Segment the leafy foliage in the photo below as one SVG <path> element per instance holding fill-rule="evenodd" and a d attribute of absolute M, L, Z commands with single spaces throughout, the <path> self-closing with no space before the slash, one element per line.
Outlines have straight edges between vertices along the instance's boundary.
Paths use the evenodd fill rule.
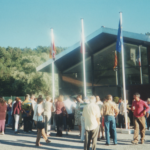
<path fill-rule="evenodd" d="M 31 94 L 42 94 L 47 95 L 51 94 L 51 74 L 47 73 L 40 72 L 36 72 L 36 67 L 43 63 L 49 59 L 49 53 L 50 47 L 46 47 L 38 46 L 38 47 L 34 49 L 26 48 L 22 49 L 15 47 L 14 48 L 10 47 L 5 48 L 0 46 L 0 95 L 4 96 L 15 95 L 25 95 L 26 93 Z M 57 54 L 65 50 L 67 48 L 57 47 L 56 46 L 56 50 Z"/>

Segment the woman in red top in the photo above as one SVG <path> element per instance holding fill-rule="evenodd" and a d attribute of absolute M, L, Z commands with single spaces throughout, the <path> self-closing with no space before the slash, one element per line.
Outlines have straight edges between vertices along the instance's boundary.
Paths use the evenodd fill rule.
<path fill-rule="evenodd" d="M 63 98 L 65 98 L 61 95 L 60 95 L 57 102 L 56 103 L 56 120 L 57 128 L 57 132 L 56 136 L 62 136 L 62 131 L 63 117 L 63 113 L 64 107 Z"/>
<path fill-rule="evenodd" d="M 15 102 L 13 108 L 13 112 L 15 123 L 15 133 L 18 133 L 18 129 L 19 119 L 21 109 L 21 105 L 20 98 L 18 97 L 15 98 L 16 104 Z"/>
<path fill-rule="evenodd" d="M 7 107 L 6 103 L 2 97 L 0 97 L 0 133 L 1 131 L 3 135 L 4 133 L 5 125 L 5 121 L 6 115 Z"/>

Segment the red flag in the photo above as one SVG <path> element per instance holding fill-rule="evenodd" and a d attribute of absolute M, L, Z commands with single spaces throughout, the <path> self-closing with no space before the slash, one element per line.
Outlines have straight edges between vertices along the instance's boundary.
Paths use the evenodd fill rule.
<path fill-rule="evenodd" d="M 52 60 L 55 60 L 56 50 L 55 46 L 53 33 L 53 29 L 51 29 L 51 36 L 52 40 L 51 45 L 49 57 L 52 58 L 54 59 Z"/>
<path fill-rule="evenodd" d="M 117 67 L 118 62 L 117 61 L 117 55 L 115 50 L 115 56 L 114 67 L 112 68 L 116 69 Z"/>

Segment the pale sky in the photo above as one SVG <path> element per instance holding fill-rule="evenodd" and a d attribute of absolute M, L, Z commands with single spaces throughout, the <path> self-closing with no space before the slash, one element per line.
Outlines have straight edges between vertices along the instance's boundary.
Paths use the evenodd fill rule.
<path fill-rule="evenodd" d="M 123 30 L 138 33 L 143 33 L 150 32 L 150 0 L 0 0 L 0 47 L 9 47 L 7 46 L 15 47 L 26 48 L 24 47 L 35 48 L 38 46 L 50 46 L 51 41 L 50 34 L 50 29 L 54 28 L 55 44 L 57 46 L 67 47 L 71 46 L 80 40 L 81 30 L 81 23 L 80 19 L 84 17 L 84 24 L 85 36 L 86 36 L 103 26 L 116 29 L 118 28 L 119 16 L 119 12 L 122 11 L 123 15 Z"/>

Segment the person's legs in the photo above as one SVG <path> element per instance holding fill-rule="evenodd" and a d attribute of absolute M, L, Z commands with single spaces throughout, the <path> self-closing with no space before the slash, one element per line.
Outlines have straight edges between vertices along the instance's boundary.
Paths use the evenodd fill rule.
<path fill-rule="evenodd" d="M 32 120 L 32 116 L 28 117 L 29 120 L 28 125 L 28 131 L 32 131 L 32 127 L 33 121 Z"/>
<path fill-rule="evenodd" d="M 144 142 L 145 134 L 145 117 L 144 116 L 142 117 L 137 118 L 140 120 L 138 120 L 139 122 L 140 131 L 141 137 L 141 142 Z"/>
<path fill-rule="evenodd" d="M 48 133 L 48 117 L 46 115 L 44 116 L 45 124 L 44 122 L 45 127 L 45 131 L 47 135 Z"/>
<path fill-rule="evenodd" d="M 24 131 L 27 132 L 28 132 L 28 117 L 24 117 Z"/>
<path fill-rule="evenodd" d="M 89 146 L 88 148 L 89 142 L 88 144 L 89 140 L 89 131 L 86 130 L 85 133 L 85 137 L 84 146 L 84 150 L 89 150 Z"/>
<path fill-rule="evenodd" d="M 1 130 L 2 134 L 4 134 L 5 126 L 5 120 L 1 120 Z"/>
<path fill-rule="evenodd" d="M 117 144 L 117 139 L 116 128 L 116 124 L 114 116 L 110 116 L 111 118 L 110 124 L 113 137 L 113 140 L 114 144 Z"/>
<path fill-rule="evenodd" d="M 138 118 L 134 118 L 134 137 L 133 138 L 135 142 L 138 142 L 139 128 Z"/>
<path fill-rule="evenodd" d="M 15 123 L 15 131 L 16 133 L 18 129 L 19 119 L 19 115 L 17 114 L 14 115 Z"/>
<path fill-rule="evenodd" d="M 12 125 L 12 118 L 11 111 L 9 111 L 8 114 L 8 125 Z"/>
<path fill-rule="evenodd" d="M 14 123 L 15 125 L 14 115 L 12 115 L 12 130 L 14 130 Z"/>
<path fill-rule="evenodd" d="M 121 116 L 122 115 L 118 114 L 118 127 L 121 128 Z"/>
<path fill-rule="evenodd" d="M 37 134 L 36 145 L 39 146 L 40 146 L 40 140 L 41 136 L 42 132 L 41 134 L 42 130 L 41 129 L 37 129 Z"/>
<path fill-rule="evenodd" d="M 122 128 L 125 128 L 125 120 L 124 115 L 121 115 L 121 124 Z"/>
<path fill-rule="evenodd" d="M 84 139 L 85 127 L 84 118 L 85 117 L 81 116 L 81 141 L 85 140 Z"/>
<path fill-rule="evenodd" d="M 48 139 L 46 133 L 45 134 L 45 129 L 43 129 L 45 128 L 41 129 L 41 133 L 45 141 Z"/>
<path fill-rule="evenodd" d="M 105 134 L 106 140 L 106 144 L 110 144 L 109 132 L 110 126 L 109 116 L 107 114 L 104 119 L 106 120 L 104 120 L 105 128 Z"/>
<path fill-rule="evenodd" d="M 63 116 L 63 123 L 64 129 L 66 132 L 67 128 L 66 121 L 67 123 L 66 118 L 67 120 L 66 116 Z"/>
<path fill-rule="evenodd" d="M 92 137 L 92 150 L 96 150 L 97 140 L 98 133 L 99 129 L 99 125 L 96 129 L 91 131 Z"/>

